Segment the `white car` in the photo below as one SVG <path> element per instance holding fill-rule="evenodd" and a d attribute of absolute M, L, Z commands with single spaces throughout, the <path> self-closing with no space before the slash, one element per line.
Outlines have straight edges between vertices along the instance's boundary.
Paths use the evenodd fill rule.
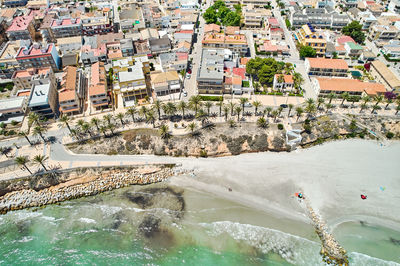
<path fill-rule="evenodd" d="M 184 98 L 185 97 L 187 97 L 187 92 L 185 90 L 183 93 Z"/>
<path fill-rule="evenodd" d="M 192 78 L 191 77 L 191 74 L 188 74 L 187 72 L 186 77 L 188 79 Z"/>

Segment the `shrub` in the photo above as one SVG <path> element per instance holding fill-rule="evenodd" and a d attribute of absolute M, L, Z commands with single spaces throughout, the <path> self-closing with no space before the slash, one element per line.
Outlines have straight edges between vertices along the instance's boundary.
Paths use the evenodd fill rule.
<path fill-rule="evenodd" d="M 9 133 L 8 134 L 9 136 L 16 135 L 16 134 L 15 130 L 11 130 L 7 132 Z"/>
<path fill-rule="evenodd" d="M 200 95 L 201 100 L 204 101 L 221 101 L 223 100 L 223 96 L 208 96 Z"/>
<path fill-rule="evenodd" d="M 11 124 L 14 126 L 18 125 L 18 122 L 14 120 L 13 121 L 12 119 Z"/>
<path fill-rule="evenodd" d="M 278 124 L 278 128 L 279 130 L 283 130 L 284 128 L 283 124 Z"/>
<path fill-rule="evenodd" d="M 311 126 L 309 124 L 305 124 L 304 127 L 305 132 L 308 134 L 312 133 L 311 132 Z"/>
<path fill-rule="evenodd" d="M 242 86 L 247 88 L 251 86 L 250 85 L 249 81 L 242 81 Z"/>
<path fill-rule="evenodd" d="M 207 158 L 208 156 L 207 151 L 202 149 L 201 151 L 200 149 L 200 157 Z"/>
<path fill-rule="evenodd" d="M 392 139 L 394 137 L 394 133 L 389 131 L 389 132 L 386 133 L 386 137 L 389 139 Z"/>

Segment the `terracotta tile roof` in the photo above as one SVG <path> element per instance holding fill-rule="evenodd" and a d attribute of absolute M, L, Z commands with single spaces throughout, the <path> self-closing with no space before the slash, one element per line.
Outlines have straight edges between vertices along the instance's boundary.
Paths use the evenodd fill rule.
<path fill-rule="evenodd" d="M 293 76 L 291 75 L 287 75 L 283 74 L 284 79 L 284 83 L 288 84 L 292 84 L 294 83 L 293 78 Z M 278 79 L 281 74 L 275 74 L 275 78 Z"/>
<path fill-rule="evenodd" d="M 225 33 L 228 34 L 235 34 L 239 33 L 240 29 L 238 26 L 227 26 L 225 29 Z"/>
<path fill-rule="evenodd" d="M 235 85 L 242 85 L 242 78 L 238 76 L 233 76 L 232 79 L 232 84 Z"/>
<path fill-rule="evenodd" d="M 59 91 L 59 102 L 74 100 L 75 100 L 76 96 L 76 94 L 75 90 L 71 90 L 65 89 L 67 90 Z"/>
<path fill-rule="evenodd" d="M 213 32 L 218 32 L 219 34 L 220 30 L 220 26 L 216 24 L 206 24 L 204 28 L 204 33 L 212 32 L 215 31 Z"/>
<path fill-rule="evenodd" d="M 232 85 L 232 77 L 225 77 L 225 79 L 224 83 L 227 85 Z"/>
<path fill-rule="evenodd" d="M 345 60 L 341 59 L 336 59 L 316 58 L 307 58 L 305 59 L 309 61 L 311 67 L 313 68 L 332 69 L 343 69 L 347 70 L 348 68 L 348 66 Z"/>
<path fill-rule="evenodd" d="M 93 64 L 91 68 L 91 81 L 89 89 L 89 94 L 90 96 L 100 94 L 105 94 L 106 92 L 105 76 L 105 72 L 104 63 L 102 62 L 98 62 L 94 64 Z"/>
<path fill-rule="evenodd" d="M 354 79 L 340 78 L 316 78 L 319 83 L 320 89 L 325 91 L 348 92 L 365 92 L 370 95 L 374 95 L 378 93 L 382 94 L 386 92 L 386 90 L 383 84 L 377 83 L 363 82 L 359 80 Z"/>
<path fill-rule="evenodd" d="M 355 43 L 354 39 L 352 37 L 348 36 L 342 36 L 338 38 L 337 41 L 339 45 L 343 45 L 347 42 L 351 42 Z"/>
<path fill-rule="evenodd" d="M 245 77 L 246 69 L 244 68 L 235 68 L 237 67 L 233 68 L 233 75 L 239 76 L 243 79 L 245 79 Z"/>
<path fill-rule="evenodd" d="M 240 64 L 242 65 L 246 65 L 247 63 L 250 59 L 251 58 L 246 58 L 244 57 L 240 59 Z"/>
<path fill-rule="evenodd" d="M 65 86 L 62 88 L 65 88 L 67 90 L 71 90 L 75 91 L 76 89 L 77 70 L 77 68 L 73 66 L 67 66 L 64 70 L 64 75 L 63 80 L 65 80 Z"/>

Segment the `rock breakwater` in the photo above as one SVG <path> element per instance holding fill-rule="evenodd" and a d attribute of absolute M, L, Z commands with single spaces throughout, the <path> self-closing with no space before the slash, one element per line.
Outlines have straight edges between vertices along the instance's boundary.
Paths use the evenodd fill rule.
<path fill-rule="evenodd" d="M 155 167 L 131 168 L 122 168 L 114 167 L 107 169 L 103 169 L 99 168 L 88 171 L 72 180 L 70 180 L 64 183 L 37 191 L 30 189 L 25 189 L 11 192 L 6 194 L 0 198 L 0 214 L 4 214 L 10 211 L 34 207 L 39 207 L 60 202 L 83 197 L 95 195 L 103 192 L 133 185 L 143 185 L 161 182 L 176 174 L 181 174 L 185 171 L 176 171 L 176 169 L 170 167 L 154 166 Z"/>

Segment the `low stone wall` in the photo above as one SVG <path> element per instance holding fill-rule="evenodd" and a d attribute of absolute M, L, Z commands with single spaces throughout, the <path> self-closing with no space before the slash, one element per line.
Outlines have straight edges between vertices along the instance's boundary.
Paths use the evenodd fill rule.
<path fill-rule="evenodd" d="M 102 168 L 92 169 L 87 169 L 90 171 L 81 171 L 80 175 L 63 183 L 37 191 L 30 189 L 25 189 L 11 192 L 6 194 L 0 198 L 0 214 L 4 214 L 10 211 L 42 206 L 82 197 L 95 195 L 99 193 L 132 185 L 143 185 L 161 182 L 173 175 L 177 174 L 176 170 L 171 167 L 154 166 L 149 167 L 135 168 L 121 167 L 113 167 L 106 169 Z"/>

